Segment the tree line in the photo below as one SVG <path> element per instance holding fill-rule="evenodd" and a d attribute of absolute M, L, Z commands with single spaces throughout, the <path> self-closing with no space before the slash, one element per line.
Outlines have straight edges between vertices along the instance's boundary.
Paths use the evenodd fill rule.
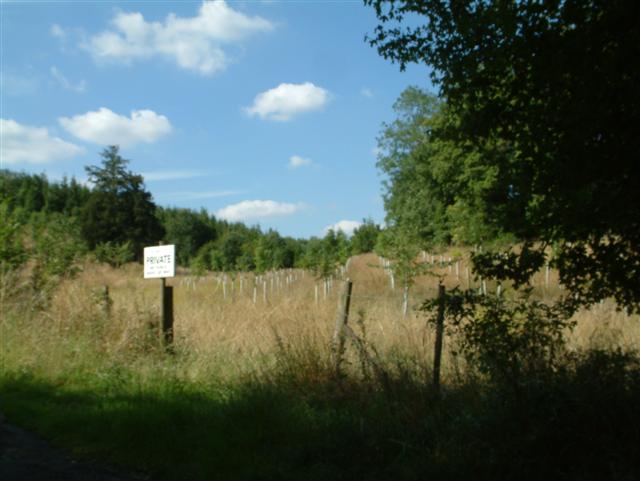
<path fill-rule="evenodd" d="M 111 146 L 102 151 L 100 165 L 86 167 L 89 183 L 85 185 L 72 178 L 57 182 L 49 181 L 46 176 L 21 173 L 4 170 L 0 171 L 0 226 L 1 257 L 6 268 L 24 263 L 28 257 L 36 256 L 35 247 L 44 238 L 51 246 L 52 236 L 58 239 L 56 247 L 82 255 L 89 254 L 98 260 L 117 266 L 130 261 L 141 261 L 143 247 L 160 243 L 175 244 L 177 263 L 200 273 L 207 271 L 264 271 L 297 267 L 311 269 L 321 276 L 329 276 L 352 255 L 373 251 L 381 228 L 368 219 L 349 238 L 341 231 L 329 230 L 324 237 L 301 239 L 283 236 L 274 230 L 218 219 L 203 209 L 199 211 L 183 208 L 157 206 L 145 187 L 143 177 L 130 171 L 127 160 L 120 155 L 118 147 Z"/>

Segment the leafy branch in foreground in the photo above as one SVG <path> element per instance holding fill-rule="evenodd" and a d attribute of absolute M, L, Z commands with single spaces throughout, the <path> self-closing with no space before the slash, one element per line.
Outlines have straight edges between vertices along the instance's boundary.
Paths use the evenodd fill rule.
<path fill-rule="evenodd" d="M 560 279 L 583 305 L 613 296 L 618 305 L 640 313 L 640 182 L 638 165 L 640 110 L 640 42 L 636 0 L 542 2 L 450 0 L 365 0 L 375 11 L 379 21 L 369 41 L 383 57 L 399 64 L 402 70 L 410 63 L 427 64 L 447 110 L 457 121 L 429 132 L 429 137 L 457 147 L 471 145 L 483 154 L 474 159 L 475 168 L 496 174 L 498 188 L 477 205 L 493 223 L 519 240 L 554 245 L 553 265 L 560 271 Z M 483 149 L 485 145 L 505 145 L 507 155 L 493 155 Z"/>

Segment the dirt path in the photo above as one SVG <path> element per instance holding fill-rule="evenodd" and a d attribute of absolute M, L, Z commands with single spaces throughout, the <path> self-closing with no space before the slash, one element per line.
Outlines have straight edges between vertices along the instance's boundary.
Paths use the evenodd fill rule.
<path fill-rule="evenodd" d="M 54 448 L 37 436 L 22 429 L 3 421 L 0 413 L 0 480 L 5 481 L 139 481 L 148 480 L 148 478 L 137 476 L 125 475 L 115 470 L 89 462 L 74 460 L 69 454 Z"/>

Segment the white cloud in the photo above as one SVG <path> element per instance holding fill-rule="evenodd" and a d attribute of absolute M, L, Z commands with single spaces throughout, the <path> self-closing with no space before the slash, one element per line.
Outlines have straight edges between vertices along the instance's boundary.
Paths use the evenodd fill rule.
<path fill-rule="evenodd" d="M 305 158 L 302 157 L 297 155 L 294 155 L 290 157 L 288 167 L 293 169 L 305 166 L 311 166 L 313 163 L 311 159 Z"/>
<path fill-rule="evenodd" d="M 301 203 L 286 203 L 269 200 L 247 200 L 239 203 L 227 206 L 221 209 L 216 212 L 216 217 L 230 221 L 237 221 L 256 220 L 273 217 L 291 215 L 306 207 Z"/>
<path fill-rule="evenodd" d="M 65 117 L 59 118 L 59 123 L 68 131 L 75 136 L 83 140 L 103 145 L 110 145 L 129 146 L 141 142 L 151 143 L 170 133 L 172 129 L 171 125 L 167 117 L 157 114 L 151 110 L 142 110 L 132 111 L 130 117 L 119 115 L 104 107 L 96 111 L 89 112 L 69 118 Z"/>
<path fill-rule="evenodd" d="M 349 220 L 342 220 L 334 224 L 326 227 L 324 231 L 325 235 L 329 230 L 341 231 L 348 236 L 352 235 L 354 231 L 362 225 L 362 222 L 355 221 Z"/>
<path fill-rule="evenodd" d="M 203 2 L 196 16 L 187 18 L 179 17 L 172 13 L 168 15 L 164 22 L 147 22 L 141 13 L 133 13 L 119 12 L 112 21 L 113 29 L 94 36 L 83 47 L 97 59 L 109 59 L 125 62 L 157 56 L 169 58 L 183 68 L 196 71 L 204 75 L 210 75 L 225 69 L 229 62 L 227 54 L 223 48 L 227 44 L 239 41 L 255 33 L 272 31 L 275 27 L 267 20 L 257 16 L 250 17 L 229 7 L 224 0 Z"/>
<path fill-rule="evenodd" d="M 361 89 L 361 92 L 360 92 L 363 97 L 369 98 L 373 98 L 374 94 L 374 92 L 369 88 L 365 87 Z"/>
<path fill-rule="evenodd" d="M 301 84 L 295 84 L 283 83 L 274 88 L 261 93 L 255 97 L 253 105 L 245 109 L 250 116 L 258 116 L 263 119 L 281 121 L 287 121 L 297 115 L 302 113 L 321 109 L 325 106 L 329 99 L 329 92 L 323 88 L 315 86 L 313 83 L 308 82 Z"/>
<path fill-rule="evenodd" d="M 50 29 L 50 34 L 54 37 L 61 39 L 63 39 L 66 37 L 66 33 L 64 29 L 57 24 L 53 24 Z"/>
<path fill-rule="evenodd" d="M 61 86 L 67 90 L 82 93 L 86 91 L 86 82 L 83 80 L 76 84 L 74 84 L 67 79 L 54 65 L 50 69 L 51 74 Z"/>
<path fill-rule="evenodd" d="M 0 164 L 30 163 L 35 164 L 40 164 L 84 154 L 85 150 L 81 147 L 50 135 L 47 128 L 24 126 L 10 119 L 0 119 Z"/>

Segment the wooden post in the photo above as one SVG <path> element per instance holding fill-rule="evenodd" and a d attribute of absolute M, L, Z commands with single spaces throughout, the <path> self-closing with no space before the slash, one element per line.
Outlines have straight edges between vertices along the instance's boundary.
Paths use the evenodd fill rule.
<path fill-rule="evenodd" d="M 103 306 L 104 312 L 106 317 L 109 318 L 111 317 L 111 309 L 112 301 L 109 294 L 109 287 L 110 286 L 107 285 L 103 286 Z"/>
<path fill-rule="evenodd" d="M 161 278 L 162 283 L 161 284 L 162 290 L 161 294 L 162 304 L 162 337 L 165 347 L 169 348 L 173 342 L 173 323 L 174 319 L 173 312 L 173 286 L 166 286 L 166 278 Z"/>
<path fill-rule="evenodd" d="M 333 338 L 333 346 L 332 353 L 335 371 L 337 375 L 340 375 L 340 369 L 344 352 L 345 338 L 345 329 L 347 325 L 349 313 L 352 288 L 352 282 L 348 278 L 344 284 L 343 291 L 338 304 L 338 314 L 336 320 Z"/>
<path fill-rule="evenodd" d="M 443 340 L 444 328 L 445 295 L 445 286 L 441 284 L 438 287 L 438 309 L 436 323 L 436 334 L 434 354 L 433 373 L 433 380 L 434 388 L 439 392 L 440 386 L 440 379 L 441 361 Z"/>

